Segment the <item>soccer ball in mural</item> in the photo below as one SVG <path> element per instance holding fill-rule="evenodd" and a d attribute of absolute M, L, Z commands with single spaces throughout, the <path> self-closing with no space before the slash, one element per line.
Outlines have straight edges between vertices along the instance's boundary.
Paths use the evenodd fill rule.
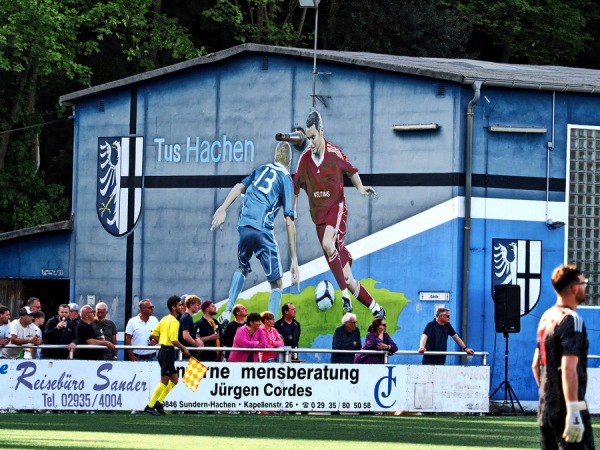
<path fill-rule="evenodd" d="M 335 292 L 332 283 L 326 280 L 322 280 L 324 281 L 319 282 L 316 288 L 315 293 L 315 301 L 318 309 L 322 311 L 326 311 L 331 308 L 334 302 L 335 296 Z"/>

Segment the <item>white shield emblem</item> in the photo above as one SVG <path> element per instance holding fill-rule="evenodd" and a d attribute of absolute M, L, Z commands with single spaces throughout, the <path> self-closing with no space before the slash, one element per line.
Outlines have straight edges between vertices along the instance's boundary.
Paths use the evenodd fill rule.
<path fill-rule="evenodd" d="M 133 230 L 140 216 L 142 201 L 143 159 L 144 144 L 143 137 L 121 137 L 99 138 L 98 144 L 97 210 L 99 219 L 105 229 L 114 236 L 122 236 Z"/>
<path fill-rule="evenodd" d="M 541 290 L 542 241 L 534 240 L 500 239 L 492 239 L 492 246 L 493 250 L 492 257 L 492 296 L 496 285 L 507 284 L 518 284 L 521 288 L 521 316 L 525 315 L 532 311 L 539 299 Z"/>

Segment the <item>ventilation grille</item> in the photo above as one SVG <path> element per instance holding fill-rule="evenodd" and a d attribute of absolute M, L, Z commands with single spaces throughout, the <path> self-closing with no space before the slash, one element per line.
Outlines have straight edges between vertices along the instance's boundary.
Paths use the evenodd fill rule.
<path fill-rule="evenodd" d="M 445 97 L 446 93 L 446 85 L 443 83 L 437 83 L 437 87 L 436 94 L 437 97 Z"/>

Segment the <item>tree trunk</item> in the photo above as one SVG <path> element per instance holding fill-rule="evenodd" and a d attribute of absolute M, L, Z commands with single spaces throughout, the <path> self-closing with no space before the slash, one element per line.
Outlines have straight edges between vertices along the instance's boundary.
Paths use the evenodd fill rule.
<path fill-rule="evenodd" d="M 158 24 L 162 10 L 162 0 L 154 0 L 152 20 L 153 22 L 153 42 L 155 43 L 150 50 L 149 55 L 149 59 L 155 67 L 156 65 L 158 51 L 158 47 L 156 43 L 159 41 L 160 37 L 157 36 L 158 30 L 159 29 Z"/>
<path fill-rule="evenodd" d="M 253 42 L 257 44 L 262 44 L 262 37 L 264 29 L 265 17 L 265 8 L 263 4 L 259 1 L 257 5 L 256 12 L 256 33 L 253 38 Z"/>
<path fill-rule="evenodd" d="M 20 108 L 27 84 L 27 82 L 32 65 L 30 64 L 24 72 L 22 72 L 17 84 L 17 88 L 13 98 L 13 103 L 7 121 L 6 119 L 7 130 L 11 130 L 15 124 L 19 109 Z M 0 170 L 4 170 L 6 155 L 11 136 L 11 132 L 6 132 L 1 135 L 0 142 Z"/>
<path fill-rule="evenodd" d="M 322 49 L 329 49 L 329 44 L 332 40 L 333 36 L 336 32 L 335 25 L 335 19 L 338 12 L 344 0 L 330 0 L 329 5 L 329 9 L 327 22 L 322 35 Z"/>
<path fill-rule="evenodd" d="M 36 110 L 38 72 L 39 65 L 37 62 L 32 64 L 29 77 L 28 88 L 28 93 L 27 91 L 28 98 L 25 118 L 33 118 Z M 37 132 L 32 138 L 30 145 L 30 158 L 36 165 L 36 172 L 39 168 L 40 164 L 40 154 L 39 135 Z"/>
<path fill-rule="evenodd" d="M 301 11 L 301 15 L 298 26 L 297 31 L 297 40 L 295 44 L 296 45 L 302 35 L 305 19 L 306 21 L 306 13 L 307 9 L 302 7 Z"/>
<path fill-rule="evenodd" d="M 509 26 L 507 27 L 508 33 L 503 40 L 503 43 L 500 58 L 500 63 L 508 63 L 512 53 L 512 49 L 515 37 L 515 29 L 516 15 L 515 8 L 509 8 L 507 22 Z"/>

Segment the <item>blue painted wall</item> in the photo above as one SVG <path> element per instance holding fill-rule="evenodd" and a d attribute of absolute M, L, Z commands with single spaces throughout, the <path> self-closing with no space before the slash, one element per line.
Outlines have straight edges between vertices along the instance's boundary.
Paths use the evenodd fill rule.
<path fill-rule="evenodd" d="M 69 249 L 71 237 L 69 232 L 59 232 L 26 236 L 18 239 L 13 239 L 0 242 L 0 278 L 29 279 L 69 279 Z"/>
<path fill-rule="evenodd" d="M 382 242 L 383 248 L 357 258 L 352 269 L 358 278 L 373 278 L 390 291 L 404 293 L 409 302 L 398 318 L 395 339 L 401 349 L 416 349 L 425 324 L 433 318 L 435 302 L 419 302 L 419 291 L 449 291 L 453 326 L 460 332 L 463 320 L 468 320 L 468 345 L 490 353 L 494 389 L 504 378 L 504 336 L 495 332 L 491 282 L 492 238 L 542 240 L 542 289 L 539 302 L 530 314 L 522 318 L 521 332 L 510 336 L 510 380 L 521 401 L 536 399 L 530 367 L 539 315 L 555 301 L 548 279 L 553 268 L 564 261 L 565 229 L 549 230 L 545 225 L 547 143 L 552 140 L 552 92 L 483 87 L 481 99 L 475 108 L 473 134 L 474 197 L 478 200 L 471 226 L 468 318 L 461 317 L 464 211 L 449 220 L 435 208 L 464 195 L 466 108 L 473 95 L 472 86 L 345 65 L 319 63 L 319 71 L 332 73 L 317 83 L 317 93 L 324 96 L 327 106 L 317 104 L 324 120 L 325 137 L 341 147 L 366 180 L 372 179 L 380 197 L 375 201 L 365 200 L 352 187 L 346 190 L 349 212 L 347 241 L 359 243 L 378 233 L 398 229 L 398 233 L 408 233 L 406 238 Z M 74 194 L 75 226 L 70 258 L 73 297 L 83 303 L 89 294 L 112 305 L 117 313 L 113 318 L 121 329 L 132 311 L 124 311 L 127 236 L 113 237 L 101 227 L 96 210 L 98 137 L 127 136 L 131 131 L 144 138 L 142 212 L 130 242 L 134 300 L 150 297 L 158 307 L 156 315 L 165 314 L 163 300 L 172 294 L 192 293 L 217 300 L 226 299 L 231 275 L 236 265 L 236 216 L 239 205 L 232 206 L 223 232 L 209 233 L 211 216 L 232 186 L 255 167 L 272 159 L 275 134 L 303 124 L 311 106 L 312 61 L 272 54 L 243 53 L 222 62 L 202 65 L 138 83 L 133 91 L 129 86 L 106 90 L 75 102 Z M 600 100 L 595 95 L 555 94 L 554 148 L 550 153 L 551 201 L 564 215 L 553 220 L 566 220 L 565 195 L 567 124 L 599 125 Z M 298 203 L 298 251 L 301 264 L 310 264 L 322 255 L 308 211 L 304 193 Z M 490 133 L 489 124 L 546 127 L 546 134 Z M 391 131 L 394 124 L 440 123 L 439 131 L 402 133 Z M 246 289 L 265 281 L 257 264 L 245 285 Z M 590 324 L 598 316 L 595 308 L 581 311 Z M 592 353 L 599 353 L 597 331 L 591 331 Z M 282 226 L 275 233 L 283 249 L 287 242 Z M 225 149 L 241 149 L 237 160 L 221 152 Z M 428 221 L 430 226 L 413 235 L 408 231 Z M 395 356 L 393 362 L 414 363 L 414 358 Z M 303 280 L 308 286 L 325 277 L 321 275 Z M 439 82 L 444 84 L 446 95 L 438 96 Z M 328 339 L 326 334 L 315 346 L 322 346 Z M 132 104 L 136 121 L 130 123 Z M 428 219 L 419 214 L 435 211 Z M 283 252 L 283 266 L 290 265 Z M 515 218 L 514 210 L 525 211 Z"/>

